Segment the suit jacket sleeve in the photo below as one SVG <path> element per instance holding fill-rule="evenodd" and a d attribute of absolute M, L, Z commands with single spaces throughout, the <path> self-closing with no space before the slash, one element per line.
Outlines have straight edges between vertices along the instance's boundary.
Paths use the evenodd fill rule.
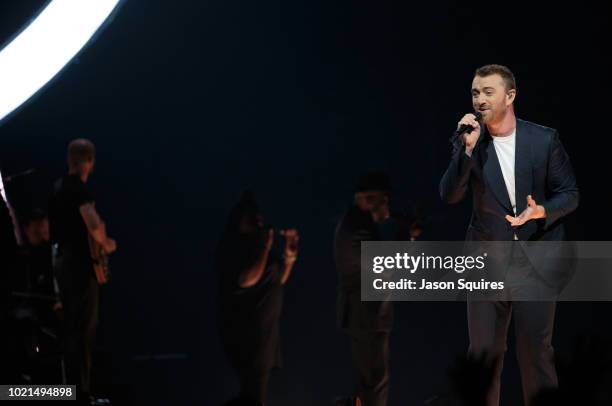
<path fill-rule="evenodd" d="M 560 141 L 557 131 L 552 138 L 549 151 L 549 156 L 546 181 L 547 185 L 548 198 L 542 205 L 546 210 L 545 228 L 547 228 L 558 220 L 576 209 L 579 201 L 579 192 L 575 176 L 568 156 Z"/>
<path fill-rule="evenodd" d="M 461 201 L 464 197 L 466 193 L 469 181 L 470 173 L 471 169 L 474 164 L 474 158 L 477 146 L 472 152 L 472 158 L 465 153 L 465 148 L 458 139 L 453 144 L 453 148 L 451 161 L 441 180 L 439 188 L 441 199 L 447 203 L 456 203 Z"/>

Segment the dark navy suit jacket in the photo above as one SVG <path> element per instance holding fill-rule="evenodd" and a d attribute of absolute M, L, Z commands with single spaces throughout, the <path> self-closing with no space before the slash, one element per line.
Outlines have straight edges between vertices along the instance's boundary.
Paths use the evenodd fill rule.
<path fill-rule="evenodd" d="M 483 124 L 481 135 L 470 157 L 465 153 L 465 148 L 458 139 L 454 141 L 451 161 L 440 182 L 440 196 L 446 203 L 455 203 L 461 201 L 466 194 L 469 186 L 472 192 L 473 200 L 472 214 L 466 237 L 466 241 L 512 241 L 515 233 L 520 241 L 562 241 L 566 238 L 562 219 L 577 208 L 579 201 L 579 192 L 573 170 L 568 156 L 562 145 L 556 130 L 518 119 L 516 128 L 515 161 L 515 191 L 517 216 L 526 208 L 528 195 L 545 208 L 546 219 L 532 220 L 519 227 L 513 228 L 505 218 L 506 215 L 514 216 L 509 197 L 500 166 L 491 137 Z M 559 284 L 557 274 L 563 266 L 560 259 L 537 269 L 544 278 L 555 285 Z"/>

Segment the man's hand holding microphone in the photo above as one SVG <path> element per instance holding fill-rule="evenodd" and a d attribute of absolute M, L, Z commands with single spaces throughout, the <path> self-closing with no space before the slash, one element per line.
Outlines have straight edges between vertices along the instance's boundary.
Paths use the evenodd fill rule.
<path fill-rule="evenodd" d="M 482 115 L 478 112 L 474 113 L 468 113 L 459 121 L 455 135 L 455 136 L 459 138 L 465 147 L 466 154 L 471 157 L 472 152 L 481 134 L 480 120 L 482 119 Z"/>

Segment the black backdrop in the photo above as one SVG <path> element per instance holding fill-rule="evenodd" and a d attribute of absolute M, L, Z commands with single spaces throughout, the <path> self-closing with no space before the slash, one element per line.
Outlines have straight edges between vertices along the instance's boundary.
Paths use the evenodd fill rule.
<path fill-rule="evenodd" d="M 575 167 L 582 193 L 581 207 L 569 220 L 572 239 L 609 240 L 609 174 L 607 152 L 610 64 L 606 58 L 606 38 L 610 33 L 610 18 L 603 6 L 586 5 L 538 10 L 533 5 L 494 7 L 489 3 L 461 7 L 449 1 L 418 2 L 314 1 L 268 2 L 236 1 L 126 1 L 104 31 L 53 83 L 0 127 L 0 162 L 3 176 L 34 167 L 38 172 L 7 185 L 15 206 L 23 213 L 33 206 L 44 206 L 51 182 L 65 171 L 64 152 L 69 139 L 88 136 L 98 147 L 98 164 L 92 181 L 99 207 L 120 247 L 113 259 L 114 279 L 104 290 L 96 379 L 101 390 L 130 393 L 131 399 L 146 398 L 154 404 L 217 404 L 234 393 L 238 385 L 223 358 L 215 328 L 215 281 L 211 266 L 212 252 L 230 207 L 245 187 L 254 188 L 270 224 L 297 227 L 303 235 L 300 258 L 286 292 L 283 325 L 285 369 L 273 376 L 269 405 L 320 405 L 351 391 L 353 379 L 347 340 L 335 329 L 335 274 L 332 257 L 333 227 L 351 198 L 351 187 L 360 171 L 383 168 L 393 176 L 396 208 L 422 207 L 428 217 L 427 239 L 461 239 L 469 216 L 469 202 L 447 208 L 438 201 L 437 184 L 449 158 L 448 138 L 460 116 L 471 109 L 469 89 L 474 68 L 487 63 L 507 64 L 514 71 L 518 82 L 517 116 L 558 129 Z M 400 303 L 392 343 L 391 404 L 420 404 L 446 386 L 446 367 L 468 347 L 464 303 Z M 555 342 L 559 355 L 568 354 L 575 336 L 610 332 L 603 320 L 609 305 L 561 303 L 558 311 Z M 11 37 L 45 1 L 4 1 L 0 13 L 0 43 Z M 502 396 L 513 405 L 520 399 L 519 380 L 513 353 L 509 352 Z"/>

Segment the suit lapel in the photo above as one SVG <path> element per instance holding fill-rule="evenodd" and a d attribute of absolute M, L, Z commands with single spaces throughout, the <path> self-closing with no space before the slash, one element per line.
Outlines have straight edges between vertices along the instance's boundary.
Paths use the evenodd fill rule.
<path fill-rule="evenodd" d="M 488 187 L 498 201 L 506 210 L 509 215 L 513 213 L 511 204 L 501 169 L 501 167 L 491 137 L 486 130 L 486 126 L 483 126 L 484 133 L 481 136 L 482 142 L 480 148 L 481 152 L 480 156 L 483 169 L 483 176 Z"/>
<path fill-rule="evenodd" d="M 527 195 L 531 194 L 533 185 L 531 161 L 531 154 L 528 130 L 523 121 L 517 119 L 516 136 L 515 161 L 515 184 L 516 204 L 517 214 L 523 213 L 527 205 Z"/>

